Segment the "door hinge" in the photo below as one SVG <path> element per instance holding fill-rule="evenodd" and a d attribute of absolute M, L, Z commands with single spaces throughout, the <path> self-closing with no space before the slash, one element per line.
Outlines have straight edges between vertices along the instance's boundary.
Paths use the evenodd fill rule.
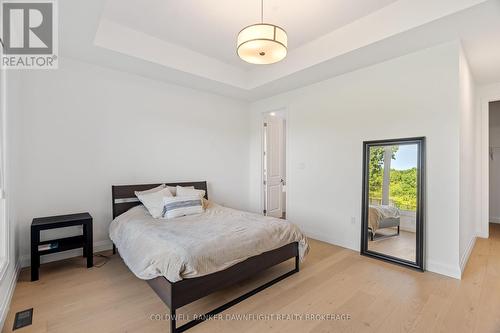
<path fill-rule="evenodd" d="M 263 212 L 264 215 L 268 212 L 264 209 Z"/>
<path fill-rule="evenodd" d="M 265 185 L 268 183 L 264 180 L 263 183 Z"/>
<path fill-rule="evenodd" d="M 267 123 L 264 123 L 264 127 L 267 127 Z"/>

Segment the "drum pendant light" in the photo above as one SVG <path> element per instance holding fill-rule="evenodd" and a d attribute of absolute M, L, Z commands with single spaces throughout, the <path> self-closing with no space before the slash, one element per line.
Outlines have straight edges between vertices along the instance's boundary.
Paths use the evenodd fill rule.
<path fill-rule="evenodd" d="M 263 22 L 263 0 L 261 0 L 261 23 L 251 25 L 244 28 L 239 32 L 237 40 L 237 53 L 240 58 L 245 61 L 254 64 L 270 64 L 278 62 L 284 59 L 287 54 L 287 35 L 284 29 L 276 25 Z"/>

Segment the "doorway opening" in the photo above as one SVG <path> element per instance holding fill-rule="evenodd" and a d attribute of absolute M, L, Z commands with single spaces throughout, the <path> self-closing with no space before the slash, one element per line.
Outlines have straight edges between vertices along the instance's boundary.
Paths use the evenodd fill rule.
<path fill-rule="evenodd" d="M 490 235 L 498 233 L 500 234 L 500 101 L 496 101 L 492 102 L 489 102 L 488 108 L 489 116 L 489 139 L 489 179 L 488 183 L 489 189 L 489 210 L 488 208 L 489 216 L 488 220 L 489 224 L 488 230 Z"/>
<path fill-rule="evenodd" d="M 278 111 L 267 112 L 263 114 L 262 123 L 263 132 L 262 141 L 263 144 L 262 149 L 262 182 L 263 204 L 263 214 L 267 216 L 271 216 L 285 219 L 287 213 L 286 209 L 287 205 L 287 175 L 286 160 L 287 134 L 287 119 L 285 110 L 276 110 Z"/>

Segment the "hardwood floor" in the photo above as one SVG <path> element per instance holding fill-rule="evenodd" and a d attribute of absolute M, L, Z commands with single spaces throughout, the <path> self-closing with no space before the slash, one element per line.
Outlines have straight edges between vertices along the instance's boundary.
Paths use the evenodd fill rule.
<path fill-rule="evenodd" d="M 490 240 L 478 239 L 463 277 L 461 281 L 428 272 L 422 273 L 361 256 L 357 252 L 311 240 L 311 251 L 300 272 L 224 312 L 223 315 L 266 314 L 346 314 L 350 319 L 321 321 L 310 318 L 306 320 L 227 320 L 211 320 L 193 328 L 187 332 L 424 332 L 500 332 L 500 225 L 491 225 Z M 77 258 L 41 266 L 40 281 L 29 283 L 29 269 L 23 270 L 16 288 L 4 332 L 10 332 L 15 312 L 34 307 L 34 324 L 17 332 L 168 332 L 168 321 L 150 319 L 151 315 L 167 313 L 167 309 L 145 282 L 138 279 L 131 273 L 118 256 L 113 256 L 102 268 L 85 269 L 83 259 Z M 180 310 L 182 314 L 205 312 L 289 267 L 280 267 L 236 287 L 210 296 Z M 95 258 L 98 264 L 103 259 Z"/>
<path fill-rule="evenodd" d="M 369 240 L 368 243 L 368 248 L 369 250 L 389 255 L 407 260 L 412 262 L 416 261 L 416 233 L 407 231 L 401 230 L 400 235 L 387 238 L 377 238 L 373 241 Z M 379 234 L 386 235 L 392 235 L 397 232 L 397 228 L 387 228 L 380 231 Z"/>

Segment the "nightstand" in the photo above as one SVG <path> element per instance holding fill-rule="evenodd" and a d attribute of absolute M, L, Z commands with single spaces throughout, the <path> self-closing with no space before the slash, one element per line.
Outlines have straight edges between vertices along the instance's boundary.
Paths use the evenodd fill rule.
<path fill-rule="evenodd" d="M 35 281 L 39 279 L 40 256 L 48 254 L 60 252 L 78 248 L 83 248 L 83 254 L 87 259 L 87 268 L 93 267 L 93 241 L 92 216 L 88 213 L 73 214 L 47 217 L 33 219 L 31 226 L 31 281 Z M 83 234 L 81 235 L 44 241 L 40 241 L 40 231 L 73 226 L 83 225 Z"/>

